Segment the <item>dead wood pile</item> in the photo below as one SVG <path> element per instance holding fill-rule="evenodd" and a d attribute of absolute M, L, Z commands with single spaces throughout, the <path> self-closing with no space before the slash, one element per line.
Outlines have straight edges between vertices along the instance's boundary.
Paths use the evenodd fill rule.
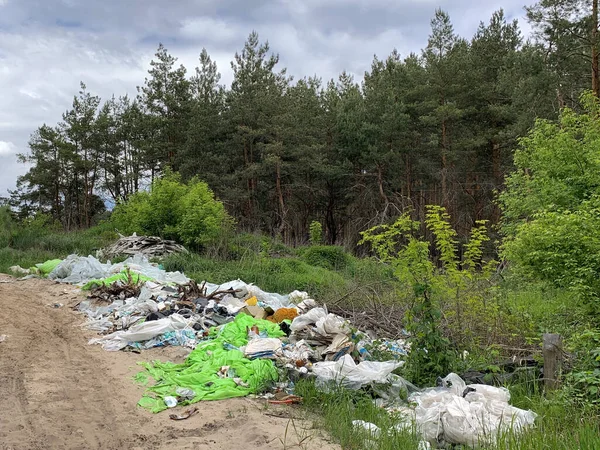
<path fill-rule="evenodd" d="M 141 254 L 149 258 L 163 256 L 173 253 L 188 252 L 183 246 L 171 240 L 164 240 L 159 237 L 151 236 L 134 236 L 121 237 L 118 241 L 102 250 L 102 256 L 109 259 L 119 255 L 132 256 L 136 254 Z"/>

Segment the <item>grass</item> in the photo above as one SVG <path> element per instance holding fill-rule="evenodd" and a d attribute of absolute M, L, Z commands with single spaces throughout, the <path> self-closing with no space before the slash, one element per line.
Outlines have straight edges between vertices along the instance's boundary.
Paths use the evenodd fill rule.
<path fill-rule="evenodd" d="M 271 292 L 288 293 L 294 290 L 307 291 L 315 298 L 324 303 L 336 302 L 342 299 L 359 303 L 369 295 L 393 295 L 394 280 L 391 273 L 386 267 L 371 260 L 362 260 L 346 254 L 347 262 L 340 269 L 322 267 L 328 264 L 312 265 L 300 255 L 275 256 L 245 252 L 243 256 L 236 260 L 213 258 L 194 253 L 172 255 L 163 261 L 165 269 L 171 271 L 177 270 L 185 272 L 187 276 L 198 281 L 208 281 L 214 283 L 222 283 L 239 278 L 247 283 L 253 283 L 262 289 Z M 351 297 L 346 295 L 352 293 Z"/>
<path fill-rule="evenodd" d="M 338 247 L 318 246 L 299 249 L 291 249 L 271 239 L 249 234 L 236 235 L 226 251 L 174 255 L 162 261 L 166 270 L 180 270 L 193 279 L 220 283 L 239 278 L 266 291 L 286 293 L 296 289 L 307 291 L 316 299 L 327 304 L 341 300 L 357 305 L 374 296 L 387 301 L 398 301 L 396 284 L 390 269 L 374 260 L 354 258 Z M 600 449 L 600 423 L 597 409 L 580 405 L 571 400 L 566 389 L 551 395 L 543 395 L 536 382 L 524 382 L 510 386 L 513 405 L 525 409 L 531 409 L 539 415 L 535 428 L 518 437 L 501 436 L 497 449 Z M 304 405 L 308 412 L 316 413 L 315 423 L 325 429 L 346 449 L 373 448 L 384 449 L 417 448 L 419 437 L 411 430 L 385 432 L 373 443 L 373 437 L 352 427 L 352 420 L 362 420 L 376 424 L 382 430 L 392 430 L 399 420 L 373 404 L 372 399 L 367 393 L 340 389 L 326 393 L 319 391 L 311 382 L 298 382 L 296 393 L 304 397 Z M 531 345 L 538 345 L 542 332 L 557 332 L 562 334 L 567 342 L 583 330 L 591 327 L 593 318 L 582 304 L 571 293 L 538 285 L 524 284 L 508 279 L 497 287 L 495 301 L 504 318 L 510 318 L 512 323 L 498 325 L 505 328 L 510 325 L 521 336 L 525 336 Z M 85 255 L 90 254 L 112 242 L 117 237 L 109 223 L 87 230 L 67 233 L 34 226 L 18 227 L 6 224 L 0 231 L 0 272 L 6 272 L 9 266 L 18 264 L 25 268 L 52 258 L 61 258 L 73 253 Z M 470 357 L 470 369 L 476 363 L 483 367 L 495 363 L 500 354 L 484 349 Z"/>
<path fill-rule="evenodd" d="M 371 397 L 365 391 L 352 391 L 338 387 L 329 392 L 318 390 L 313 381 L 306 380 L 296 383 L 296 394 L 304 397 L 304 409 L 313 413 L 315 425 L 326 429 L 343 448 L 349 450 L 369 448 L 384 450 L 417 448 L 420 439 L 413 428 L 397 430 L 396 427 L 402 422 L 402 418 L 391 414 L 374 404 Z M 511 404 L 522 409 L 531 409 L 538 414 L 535 427 L 519 435 L 509 433 L 499 436 L 495 446 L 485 446 L 490 450 L 500 450 L 525 449 L 538 450 L 587 449 L 591 450 L 600 448 L 600 423 L 597 416 L 591 411 L 566 403 L 561 394 L 546 396 L 530 384 L 509 386 L 512 395 Z M 352 420 L 363 420 L 377 425 L 381 431 L 379 437 L 374 437 L 368 432 L 355 428 L 352 424 Z M 458 446 L 454 449 L 459 449 L 464 447 Z"/>
<path fill-rule="evenodd" d="M 6 230 L 0 232 L 0 272 L 7 272 L 10 266 L 19 265 L 25 268 L 31 267 L 37 263 L 56 258 L 63 258 L 73 253 L 84 255 L 95 254 L 95 251 L 111 243 L 117 238 L 117 234 L 112 230 L 109 224 L 104 224 L 87 230 L 67 232 L 36 227 L 27 227 L 13 228 L 10 233 Z"/>

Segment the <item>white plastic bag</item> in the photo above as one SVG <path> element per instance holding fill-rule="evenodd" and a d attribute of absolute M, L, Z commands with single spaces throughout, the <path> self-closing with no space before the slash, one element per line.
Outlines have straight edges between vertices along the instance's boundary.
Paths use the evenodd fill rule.
<path fill-rule="evenodd" d="M 250 357 L 256 354 L 259 354 L 264 352 L 281 353 L 282 343 L 280 339 L 276 338 L 256 338 L 250 340 L 246 346 L 244 352 L 246 356 Z"/>
<path fill-rule="evenodd" d="M 322 384 L 332 381 L 351 389 L 359 389 L 365 384 L 373 382 L 384 383 L 391 372 L 402 365 L 404 362 L 392 361 L 379 362 L 363 361 L 357 365 L 350 355 L 345 355 L 336 362 L 330 361 L 318 362 L 313 365 L 313 372 L 317 377 L 317 381 Z"/>
<path fill-rule="evenodd" d="M 127 346 L 131 342 L 139 342 L 146 341 L 169 331 L 181 330 L 189 327 L 190 321 L 178 314 L 173 314 L 170 316 L 159 320 L 146 322 L 133 326 L 126 331 L 118 331 L 110 334 L 103 337 L 89 340 L 89 344 L 101 344 L 104 349 L 108 351 L 118 351 Z"/>
<path fill-rule="evenodd" d="M 415 410 L 415 418 L 418 429 L 422 435 L 423 439 L 434 445 L 447 443 L 463 445 L 471 447 L 486 446 L 494 443 L 499 432 L 510 432 L 519 433 L 524 429 L 533 425 L 537 416 L 534 412 L 522 410 L 509 405 L 510 394 L 507 389 L 477 384 L 467 386 L 457 374 L 450 374 L 443 379 L 443 387 L 427 389 L 410 395 L 409 400 L 417 403 Z M 462 398 L 466 388 L 473 388 L 474 392 L 469 392 Z"/>
<path fill-rule="evenodd" d="M 374 437 L 376 438 L 380 436 L 381 431 L 379 427 L 372 423 L 361 420 L 353 420 L 352 423 L 353 427 L 357 429 L 361 429 L 366 431 Z"/>
<path fill-rule="evenodd" d="M 109 272 L 110 264 L 103 264 L 92 256 L 84 257 L 72 254 L 61 262 L 48 274 L 48 278 L 66 283 L 83 284 L 93 279 L 100 279 L 109 276 Z"/>
<path fill-rule="evenodd" d="M 290 327 L 293 332 L 301 330 L 306 327 L 315 324 L 319 320 L 325 318 L 327 315 L 327 311 L 323 308 L 320 307 L 312 309 L 305 314 L 298 316 L 294 318 Z"/>

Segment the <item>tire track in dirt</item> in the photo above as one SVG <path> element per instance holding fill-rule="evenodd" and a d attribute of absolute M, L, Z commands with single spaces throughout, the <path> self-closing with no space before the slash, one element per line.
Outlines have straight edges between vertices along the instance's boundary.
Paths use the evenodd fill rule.
<path fill-rule="evenodd" d="M 75 318 L 45 304 L 43 300 L 56 295 L 64 302 L 75 295 L 63 295 L 73 288 L 33 280 L 28 282 L 0 283 L 0 322 L 9 338 L 0 346 L 0 370 L 3 376 L 0 385 L 0 440 L 6 448 L 19 449 L 36 449 L 121 448 L 123 443 L 119 436 L 123 435 L 120 425 L 114 421 L 113 394 L 106 389 L 101 370 L 93 370 L 101 365 L 90 353 L 80 332 L 75 326 Z"/>
<path fill-rule="evenodd" d="M 291 422 L 291 418 L 277 418 L 265 415 L 266 404 L 245 398 L 199 403 L 200 413 L 185 421 L 176 422 L 169 420 L 167 413 L 152 414 L 136 405 L 144 389 L 132 382 L 132 376 L 139 371 L 138 361 L 159 359 L 182 362 L 188 352 L 180 347 L 155 349 L 136 354 L 128 352 L 106 352 L 98 346 L 87 346 L 88 339 L 96 334 L 80 329 L 84 318 L 69 308 L 82 298 L 72 286 L 36 279 L 19 281 L 0 274 L 0 333 L 9 336 L 0 346 L 0 450 L 85 449 L 115 450 L 125 448 L 133 450 L 150 449 L 236 450 L 253 448 L 268 449 L 294 448 L 299 449 L 340 449 L 324 439 L 321 432 L 310 427 L 308 422 L 297 418 L 302 412 L 285 406 L 273 407 L 294 418 L 294 426 L 299 428 L 301 436 L 290 436 L 287 430 Z M 56 302 L 64 303 L 64 307 L 54 308 L 49 305 Z"/>

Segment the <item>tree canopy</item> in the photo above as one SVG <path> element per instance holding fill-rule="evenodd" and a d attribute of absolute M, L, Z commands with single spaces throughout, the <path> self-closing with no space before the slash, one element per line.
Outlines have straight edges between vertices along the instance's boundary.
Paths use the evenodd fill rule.
<path fill-rule="evenodd" d="M 243 230 L 260 231 L 281 237 L 288 244 L 307 242 L 312 221 L 322 222 L 325 241 L 329 243 L 352 245 L 360 240 L 359 231 L 396 218 L 409 209 L 423 219 L 426 204 L 443 204 L 462 239 L 479 220 L 499 221 L 500 211 L 493 199 L 513 165 L 513 155 L 520 137 L 525 136 L 537 118 L 556 120 L 566 96 L 582 91 L 583 65 L 577 76 L 562 71 L 565 48 L 577 45 L 578 36 L 568 30 L 586 29 L 593 44 L 590 14 L 580 9 L 569 11 L 569 23 L 556 23 L 551 12 L 567 6 L 558 0 L 543 0 L 529 10 L 530 19 L 538 31 L 535 42 L 523 40 L 516 22 L 507 20 L 502 10 L 495 12 L 487 23 L 482 22 L 471 40 L 456 35 L 449 15 L 439 9 L 434 15 L 427 47 L 421 52 L 402 56 L 395 50 L 386 58 L 376 57 L 360 82 L 344 71 L 337 79 L 324 82 L 317 77 L 292 80 L 268 44 L 253 31 L 231 63 L 234 78 L 229 88 L 220 84 L 219 70 L 205 49 L 200 51 L 198 67 L 188 72 L 161 43 L 136 98 L 114 97 L 104 101 L 88 92 L 84 84 L 58 126 L 43 125 L 32 134 L 29 153 L 20 157 L 32 167 L 19 181 L 12 200 L 23 216 L 35 211 L 47 212 L 67 229 L 91 226 L 107 206 L 122 202 L 145 190 L 167 170 L 179 172 L 182 180 L 203 179 Z M 591 45 L 583 52 L 593 56 Z"/>

